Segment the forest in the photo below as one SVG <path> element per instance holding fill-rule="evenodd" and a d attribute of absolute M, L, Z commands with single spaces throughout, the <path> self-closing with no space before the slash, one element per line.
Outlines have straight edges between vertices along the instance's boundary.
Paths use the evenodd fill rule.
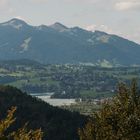
<path fill-rule="evenodd" d="M 114 96 L 116 92 L 116 88 L 118 83 L 123 82 L 130 84 L 130 83 L 133 78 L 137 78 L 138 84 L 139 85 L 140 85 L 139 81 L 140 75 L 140 67 L 121 67 L 107 68 L 90 66 L 82 65 L 71 65 L 67 64 L 63 65 L 43 65 L 35 61 L 27 60 L 16 60 L 14 61 L 1 61 L 0 64 L 0 84 L 9 85 L 16 87 L 28 93 L 44 93 L 49 92 L 53 93 L 52 98 L 87 98 L 98 99 L 110 97 Z"/>
<path fill-rule="evenodd" d="M 41 139 L 48 140 L 72 140 L 70 139 L 77 140 L 139 140 L 140 138 L 140 92 L 138 88 L 137 84 L 135 80 L 133 80 L 131 85 L 127 85 L 123 83 L 119 84 L 118 91 L 117 95 L 113 99 L 102 104 L 102 108 L 100 110 L 93 112 L 90 116 L 86 117 L 75 112 L 71 112 L 53 107 L 26 94 L 15 88 L 8 86 L 0 86 L 0 109 L 1 115 L 0 120 L 0 139 L 5 140 L 22 140 L 20 139 L 27 140 L 43 140 Z M 14 113 L 16 114 L 16 118 L 12 118 Z M 7 114 L 5 110 L 8 110 L 8 114 L 5 119 L 6 114 Z M 21 126 L 25 126 L 19 130 L 20 126 Z M 17 106 L 15 107 L 10 107 L 11 106 Z"/>
<path fill-rule="evenodd" d="M 66 110 L 60 109 L 57 107 L 53 107 L 46 103 L 40 100 L 20 91 L 19 89 L 11 87 L 12 86 L 0 86 L 0 120 L 6 117 L 7 111 L 8 110 L 13 106 L 17 108 L 15 115 L 16 119 L 14 123 L 9 127 L 7 131 L 10 132 L 15 131 L 23 126 L 27 123 L 28 129 L 34 129 L 32 130 L 40 129 L 40 127 L 43 132 L 43 140 L 57 140 L 55 139 L 62 140 L 79 140 L 79 137 L 77 132 L 78 128 L 82 128 L 85 124 L 87 120 L 87 117 L 79 114 L 80 113 L 75 112 L 71 112 Z"/>

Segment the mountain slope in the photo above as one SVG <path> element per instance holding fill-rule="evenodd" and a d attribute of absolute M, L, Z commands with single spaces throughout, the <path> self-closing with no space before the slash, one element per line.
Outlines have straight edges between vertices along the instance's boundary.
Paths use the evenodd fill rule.
<path fill-rule="evenodd" d="M 41 128 L 44 133 L 44 140 L 79 140 L 77 132 L 78 128 L 84 126 L 84 121 L 85 123 L 86 118 L 78 113 L 74 113 L 54 107 L 53 107 L 46 103 L 38 99 L 32 97 L 26 94 L 15 88 L 7 86 L 0 86 L 0 116 L 1 118 L 5 117 L 6 113 L 7 110 L 11 108 L 11 106 L 16 106 L 17 110 L 15 116 L 16 116 L 16 120 L 12 127 L 8 131 L 15 130 L 16 130 L 22 126 L 27 122 L 28 122 L 28 126 L 30 129 L 34 129 Z"/>
<path fill-rule="evenodd" d="M 139 55 L 140 51 L 140 45 L 128 40 L 121 37 L 115 35 L 111 35 L 103 32 L 98 31 L 92 32 L 82 29 L 78 27 L 69 28 L 65 26 L 60 23 L 56 23 L 52 25 L 48 26 L 44 25 L 38 26 L 32 26 L 18 19 L 13 19 L 9 21 L 0 24 L 0 59 L 4 60 L 5 59 L 22 59 L 26 58 L 29 59 L 36 60 L 42 63 L 59 63 L 57 64 L 68 63 L 76 64 L 83 63 L 92 63 L 96 65 L 100 65 L 104 64 L 117 66 L 122 65 L 135 65 L 133 64 L 140 65 L 140 59 Z"/>

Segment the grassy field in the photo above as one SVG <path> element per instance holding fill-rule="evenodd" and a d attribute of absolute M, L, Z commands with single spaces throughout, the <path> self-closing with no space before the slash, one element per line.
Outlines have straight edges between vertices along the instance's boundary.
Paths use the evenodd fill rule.
<path fill-rule="evenodd" d="M 82 97 L 87 98 L 96 98 L 94 99 L 99 98 L 103 98 L 112 97 L 116 94 L 115 93 L 107 92 L 99 92 L 92 90 L 83 90 L 85 91 L 81 91 L 81 93 L 80 93 Z"/>
<path fill-rule="evenodd" d="M 24 64 L 23 62 L 13 63 L 11 62 L 7 64 L 5 63 L 0 64 L 0 84 L 2 84 L 11 85 L 21 89 L 22 90 L 31 93 L 39 92 L 37 93 L 49 92 L 53 92 L 55 93 L 54 98 L 79 98 L 77 97 L 86 98 L 103 98 L 110 97 L 114 96 L 114 95 L 116 91 L 116 87 L 119 82 L 123 82 L 130 83 L 130 81 L 135 77 L 138 81 L 138 85 L 140 85 L 140 67 L 132 67 L 110 68 L 100 68 L 91 66 L 71 65 L 43 65 L 34 63 L 32 64 L 27 65 L 27 63 Z"/>
<path fill-rule="evenodd" d="M 83 102 L 79 103 L 73 104 L 69 106 L 63 106 L 60 108 L 66 109 L 73 112 L 80 112 L 81 114 L 88 115 L 92 115 L 92 113 L 93 113 L 100 110 L 102 107 L 102 105 L 97 105 L 92 102 L 88 103 L 89 102 Z"/>

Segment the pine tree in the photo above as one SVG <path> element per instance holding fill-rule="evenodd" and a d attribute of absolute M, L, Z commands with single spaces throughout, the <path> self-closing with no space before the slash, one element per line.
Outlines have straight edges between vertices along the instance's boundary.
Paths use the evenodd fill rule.
<path fill-rule="evenodd" d="M 80 140 L 140 140 L 140 98 L 136 82 L 134 81 L 133 80 L 131 87 L 128 88 L 125 84 L 120 84 L 118 90 L 118 95 L 111 101 L 104 104 L 102 109 L 98 112 L 96 112 L 91 120 L 86 124 L 85 128 L 79 130 L 79 132 Z"/>

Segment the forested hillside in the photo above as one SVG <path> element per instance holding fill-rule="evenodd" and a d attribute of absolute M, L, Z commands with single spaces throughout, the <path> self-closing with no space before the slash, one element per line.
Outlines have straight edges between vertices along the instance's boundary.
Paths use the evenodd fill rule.
<path fill-rule="evenodd" d="M 8 86 L 0 86 L 0 117 L 2 118 L 6 116 L 7 110 L 11 108 L 11 106 L 16 106 L 17 110 L 15 114 L 16 118 L 16 120 L 14 124 L 8 129 L 8 131 L 12 131 L 17 129 L 24 125 L 27 121 L 28 123 L 28 127 L 31 129 L 36 129 L 41 128 L 44 133 L 44 135 L 43 139 L 52 140 L 79 140 L 77 132 L 78 128 L 84 126 L 86 118 L 78 113 L 72 113 L 68 111 L 60 109 L 56 107 L 53 107 L 46 103 L 30 96 L 25 93 L 23 93 L 19 90 L 15 88 Z"/>

